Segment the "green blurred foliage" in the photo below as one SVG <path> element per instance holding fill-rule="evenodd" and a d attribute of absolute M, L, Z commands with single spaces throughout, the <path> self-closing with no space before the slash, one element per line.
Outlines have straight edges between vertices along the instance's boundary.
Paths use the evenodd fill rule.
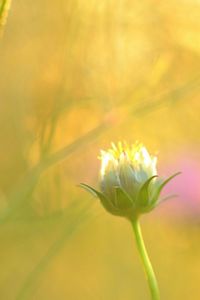
<path fill-rule="evenodd" d="M 0 213 L 1 258 L 0 285 L 0 298 L 4 300 L 25 299 L 119 300 L 124 299 L 149 299 L 148 291 L 135 248 L 131 230 L 126 222 L 108 215 L 103 210 L 93 199 L 77 187 L 78 182 L 86 182 L 97 186 L 99 162 L 96 158 L 100 148 L 108 147 L 111 141 L 124 140 L 132 142 L 139 138 L 154 153 L 158 152 L 161 166 L 190 145 L 199 152 L 200 106 L 199 98 L 200 78 L 200 50 L 199 21 L 200 5 L 198 1 L 171 0 L 167 2 L 155 0 L 146 1 L 94 0 L 22 1 L 13 1 L 0 41 Z M 157 273 L 163 300 L 195 299 L 200 299 L 199 275 L 199 226 L 191 220 L 175 219 L 164 213 L 164 209 L 144 217 L 143 225 L 147 244 Z M 0 0 L 0 17 L 4 0 Z"/>

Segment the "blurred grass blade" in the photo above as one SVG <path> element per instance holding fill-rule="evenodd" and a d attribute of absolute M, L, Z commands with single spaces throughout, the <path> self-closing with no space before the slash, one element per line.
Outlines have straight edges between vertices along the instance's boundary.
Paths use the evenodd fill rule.
<path fill-rule="evenodd" d="M 92 140 L 96 139 L 99 135 L 103 133 L 108 124 L 103 123 L 98 126 L 83 136 L 78 139 L 74 142 L 49 156 L 47 158 L 40 162 L 30 171 L 24 179 L 24 180 L 16 189 L 10 196 L 9 203 L 12 203 L 1 213 L 0 218 L 0 224 L 4 223 L 8 219 L 13 216 L 16 211 L 21 208 L 21 207 L 27 199 L 33 192 L 35 188 L 42 173 L 48 169 L 49 167 L 53 166 L 67 158 L 68 156 L 81 147 L 86 145 Z"/>
<path fill-rule="evenodd" d="M 0 5 L 0 32 L 1 32 L 6 23 L 8 14 L 11 4 L 11 0 L 3 0 L 1 4 Z"/>
<path fill-rule="evenodd" d="M 179 86 L 172 89 L 166 92 L 163 92 L 159 95 L 160 94 L 151 96 L 153 97 L 148 97 L 148 99 L 141 99 L 139 105 L 132 110 L 131 114 L 134 114 L 134 116 L 140 117 L 145 115 L 146 114 L 156 110 L 166 104 L 174 104 L 176 100 L 177 101 L 182 101 L 187 99 L 187 96 L 189 96 L 194 93 L 199 91 L 200 87 L 200 74 L 194 78 L 187 81 Z"/>
<path fill-rule="evenodd" d="M 63 219 L 67 221 L 67 223 L 63 225 L 64 227 L 63 231 L 60 237 L 54 242 L 45 255 L 41 258 L 39 262 L 35 267 L 28 275 L 24 282 L 24 283 L 17 296 L 16 295 L 16 300 L 22 300 L 29 299 L 31 293 L 35 283 L 38 279 L 40 275 L 44 272 L 54 257 L 59 254 L 59 252 L 69 240 L 80 228 L 85 222 L 90 220 L 92 218 L 89 214 L 89 208 L 88 204 L 82 208 L 78 212 L 72 213 L 73 207 L 68 208 L 67 211 L 63 217 Z"/>

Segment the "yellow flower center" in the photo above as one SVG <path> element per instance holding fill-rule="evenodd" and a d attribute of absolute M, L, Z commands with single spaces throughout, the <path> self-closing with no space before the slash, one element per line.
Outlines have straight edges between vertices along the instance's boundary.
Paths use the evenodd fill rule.
<path fill-rule="evenodd" d="M 125 142 L 118 142 L 118 144 L 111 143 L 111 148 L 106 151 L 101 150 L 100 161 L 101 159 L 101 169 L 100 173 L 102 178 L 104 177 L 106 173 L 117 170 L 118 166 L 125 164 L 131 165 L 136 172 L 141 169 L 147 173 L 152 176 L 157 174 L 156 165 L 157 161 L 157 157 L 150 155 L 145 147 L 142 143 L 137 142 L 130 146 Z"/>

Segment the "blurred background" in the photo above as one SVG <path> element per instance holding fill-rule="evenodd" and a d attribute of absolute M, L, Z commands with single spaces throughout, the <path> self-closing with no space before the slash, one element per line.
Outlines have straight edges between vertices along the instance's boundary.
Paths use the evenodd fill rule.
<path fill-rule="evenodd" d="M 149 292 L 135 246 L 131 228 L 125 220 L 108 215 L 95 199 L 77 186 L 81 181 L 97 187 L 100 162 L 97 158 L 100 149 L 107 149 L 112 141 L 125 140 L 130 143 L 139 140 L 145 144 L 151 153 L 158 156 L 160 175 L 167 176 L 180 170 L 183 174 L 172 181 L 165 190 L 165 195 L 172 191 L 180 197 L 164 203 L 149 215 L 143 215 L 142 222 L 144 236 L 159 282 L 162 300 L 200 299 L 200 117 L 200 34 L 200 2 L 196 0 L 171 0 L 167 1 L 151 0 L 100 0 L 59 0 L 55 1 L 45 0 L 13 0 L 6 24 L 6 12 L 0 9 L 1 24 L 0 55 L 0 264 L 0 299 L 5 300 L 52 300 L 56 299 L 85 300 L 149 300 Z M 0 0 L 1 9 L 5 1 Z"/>

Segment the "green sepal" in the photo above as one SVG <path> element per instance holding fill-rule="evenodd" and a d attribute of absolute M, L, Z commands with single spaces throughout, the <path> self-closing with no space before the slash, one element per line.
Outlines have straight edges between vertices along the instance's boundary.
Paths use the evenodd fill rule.
<path fill-rule="evenodd" d="M 97 194 L 101 193 L 99 192 L 92 187 L 86 184 L 82 183 L 80 183 L 79 186 L 81 187 L 92 194 L 93 196 L 98 197 L 100 196 Z"/>
<path fill-rule="evenodd" d="M 157 189 L 155 194 L 154 195 L 152 200 L 151 201 L 151 205 L 153 208 L 156 204 L 159 198 L 160 194 L 162 190 L 169 181 L 170 181 L 177 176 L 181 174 L 181 172 L 178 172 L 174 174 L 169 177 L 163 182 L 161 184 Z"/>
<path fill-rule="evenodd" d="M 115 208 L 109 199 L 102 193 L 96 190 L 90 186 L 86 184 L 82 183 L 79 186 L 83 188 L 87 191 L 91 193 L 94 196 L 98 197 L 100 200 L 104 208 L 110 213 L 116 215 L 120 215 L 120 214 L 117 208 Z"/>
<path fill-rule="evenodd" d="M 151 182 L 154 178 L 158 177 L 159 176 L 155 175 L 146 180 L 144 184 L 141 187 L 138 193 L 136 202 L 136 206 L 143 207 L 143 208 L 147 206 L 148 206 L 150 200 L 149 197 L 150 197 L 149 192 L 149 186 Z"/>
<path fill-rule="evenodd" d="M 131 208 L 132 208 L 133 204 L 133 202 L 130 196 L 125 192 L 123 188 L 119 187 L 115 187 L 115 204 L 119 210 L 125 210 Z"/>

